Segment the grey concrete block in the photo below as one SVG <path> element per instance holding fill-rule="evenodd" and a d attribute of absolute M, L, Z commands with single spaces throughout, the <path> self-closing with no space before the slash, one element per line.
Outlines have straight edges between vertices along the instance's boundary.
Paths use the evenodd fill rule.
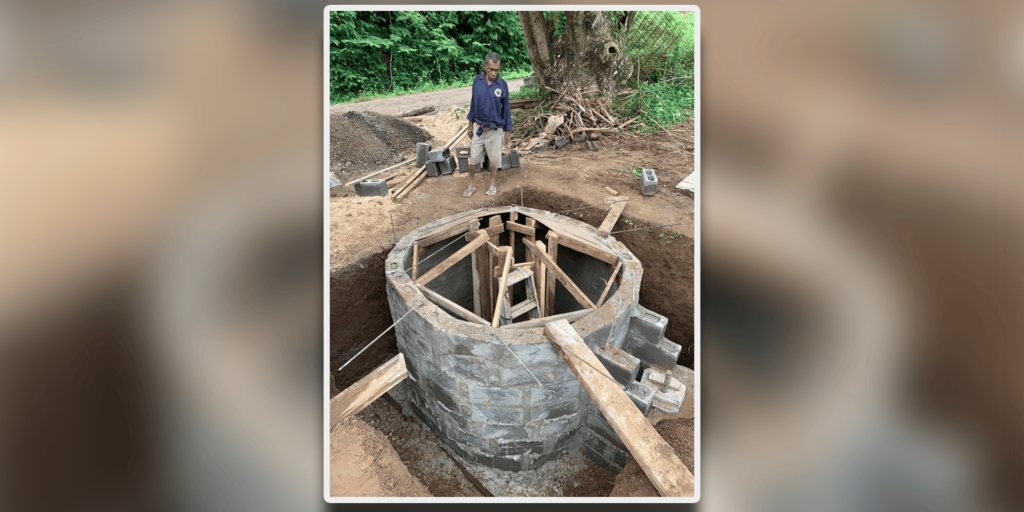
<path fill-rule="evenodd" d="M 507 153 L 503 153 L 501 158 L 502 164 L 501 162 L 500 170 L 504 170 L 510 168 L 510 164 L 509 157 Z"/>
<path fill-rule="evenodd" d="M 627 448 L 618 435 L 596 407 L 587 415 L 586 425 L 591 431 L 595 435 L 603 439 L 604 441 L 609 442 L 624 450 Z"/>
<path fill-rule="evenodd" d="M 652 407 L 666 414 L 675 414 L 679 409 L 685 397 L 685 387 L 679 379 L 673 377 L 669 374 L 653 368 L 650 368 L 644 371 L 641 382 L 651 387 L 655 392 L 652 401 Z"/>
<path fill-rule="evenodd" d="M 522 362 L 528 366 L 532 367 L 537 364 L 563 364 L 561 357 L 554 348 L 552 344 L 547 342 L 516 345 L 512 345 L 511 348 Z"/>
<path fill-rule="evenodd" d="M 471 146 L 458 146 L 453 149 L 455 150 L 454 154 L 458 159 L 465 158 L 469 158 L 471 154 Z"/>
<path fill-rule="evenodd" d="M 354 188 L 358 196 L 388 196 L 388 189 L 385 180 L 367 180 L 354 184 Z"/>
<path fill-rule="evenodd" d="M 472 409 L 472 420 L 497 425 L 521 425 L 523 422 L 523 410 L 518 408 L 506 407 L 479 406 Z"/>
<path fill-rule="evenodd" d="M 475 382 L 481 385 L 487 386 L 500 387 L 502 383 L 501 378 L 501 368 L 494 365 L 489 364 L 482 358 L 474 356 L 461 356 L 451 355 L 447 358 L 452 362 L 448 366 L 453 373 L 465 378 L 468 382 Z"/>
<path fill-rule="evenodd" d="M 426 164 L 429 160 L 429 152 L 431 151 L 432 145 L 429 143 L 417 143 L 416 150 L 416 163 L 417 167 L 421 167 Z"/>
<path fill-rule="evenodd" d="M 510 457 L 493 457 L 493 467 L 499 469 L 510 471 L 519 471 L 523 469 L 522 465 L 522 457 L 518 455 Z"/>
<path fill-rule="evenodd" d="M 428 154 L 428 160 L 431 162 L 439 163 L 447 159 L 450 155 L 450 150 L 447 146 L 437 150 L 430 151 Z"/>
<path fill-rule="evenodd" d="M 586 141 L 586 145 L 587 149 L 593 151 L 597 151 L 598 149 L 596 145 L 593 141 Z"/>
<path fill-rule="evenodd" d="M 426 167 L 426 172 L 428 177 L 437 177 L 440 173 L 439 165 L 435 162 L 427 162 Z"/>
<path fill-rule="evenodd" d="M 580 419 L 579 413 L 562 416 L 554 419 L 541 421 L 535 428 L 536 436 L 540 438 L 544 438 L 556 436 L 567 430 L 573 425 L 579 423 Z"/>
<path fill-rule="evenodd" d="M 568 143 L 568 140 L 564 137 L 559 137 L 554 143 L 555 147 L 559 149 L 560 149 Z"/>
<path fill-rule="evenodd" d="M 574 135 L 573 140 L 575 142 L 584 142 L 586 139 L 586 134 L 585 132 L 581 132 Z"/>
<path fill-rule="evenodd" d="M 500 456 L 509 456 L 522 455 L 529 452 L 536 453 L 542 453 L 544 450 L 544 443 L 537 441 L 522 440 L 524 441 L 514 441 L 505 443 L 498 447 L 497 454 Z"/>
<path fill-rule="evenodd" d="M 558 383 L 547 384 L 542 387 L 530 388 L 530 405 L 538 405 L 549 404 L 562 401 L 570 398 L 577 399 L 582 388 L 578 381 L 565 381 Z"/>
<path fill-rule="evenodd" d="M 598 347 L 598 350 L 594 352 L 598 359 L 609 372 L 619 385 L 625 387 L 635 381 L 640 365 L 640 360 L 620 349 L 610 345 L 606 344 Z"/>
<path fill-rule="evenodd" d="M 572 399 L 560 402 L 550 404 L 533 406 L 532 408 L 531 421 L 555 419 L 563 416 L 567 416 L 579 412 L 580 405 L 577 399 L 573 398 Z"/>
<path fill-rule="evenodd" d="M 657 189 L 658 181 L 654 170 L 645 168 L 642 172 L 641 177 L 641 191 L 643 195 L 652 196 L 654 195 Z"/>
<path fill-rule="evenodd" d="M 534 387 L 538 386 L 537 380 L 540 380 L 541 384 L 547 384 L 555 381 L 555 371 L 551 368 L 535 366 L 528 372 L 523 366 L 501 369 L 501 383 L 505 386 L 527 386 Z"/>
<path fill-rule="evenodd" d="M 646 343 L 641 343 L 635 347 L 632 353 L 641 360 L 641 371 L 645 370 L 650 367 L 654 367 L 661 370 L 669 370 L 676 366 L 682 347 L 662 337 L 657 344 Z"/>
<path fill-rule="evenodd" d="M 425 385 L 423 386 L 433 398 L 446 407 L 450 411 L 456 411 L 457 406 L 451 394 L 447 391 L 443 389 L 433 381 L 425 380 Z"/>
<path fill-rule="evenodd" d="M 663 338 L 665 330 L 667 327 L 667 318 L 659 314 L 637 305 L 634 316 L 631 316 L 625 342 L 623 347 L 627 352 L 634 353 L 634 350 L 643 343 L 657 344 Z"/>
<path fill-rule="evenodd" d="M 649 412 L 654 394 L 654 390 L 648 386 L 640 382 L 633 382 L 625 389 L 626 393 L 636 406 L 641 413 L 645 415 Z"/>
<path fill-rule="evenodd" d="M 520 154 L 517 149 L 513 149 L 508 152 L 509 164 L 511 168 L 520 168 Z"/>
<path fill-rule="evenodd" d="M 399 340 L 399 350 L 405 354 L 407 359 L 411 358 L 413 359 L 430 360 L 432 355 L 432 347 L 421 336 L 408 336 Z"/>
<path fill-rule="evenodd" d="M 470 385 L 469 390 L 469 398 L 472 404 L 480 405 L 517 406 L 521 405 L 523 394 L 521 390 L 517 388 L 506 389 L 489 387 L 485 387 L 474 385 Z"/>
<path fill-rule="evenodd" d="M 528 440 L 530 436 L 523 427 L 508 425 L 484 424 L 482 432 L 482 438 L 487 439 L 526 440 Z"/>
<path fill-rule="evenodd" d="M 455 171 L 456 167 L 456 160 L 455 156 L 451 155 L 441 162 L 437 163 L 438 168 L 441 175 L 446 175 L 451 174 Z"/>

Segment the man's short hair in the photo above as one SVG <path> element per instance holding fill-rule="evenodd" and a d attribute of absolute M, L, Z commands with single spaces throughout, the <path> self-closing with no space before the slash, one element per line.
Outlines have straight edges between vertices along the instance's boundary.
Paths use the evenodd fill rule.
<path fill-rule="evenodd" d="M 485 63 L 488 62 L 496 64 L 500 64 L 501 60 L 499 55 L 495 52 L 491 52 L 486 55 L 485 59 Z"/>

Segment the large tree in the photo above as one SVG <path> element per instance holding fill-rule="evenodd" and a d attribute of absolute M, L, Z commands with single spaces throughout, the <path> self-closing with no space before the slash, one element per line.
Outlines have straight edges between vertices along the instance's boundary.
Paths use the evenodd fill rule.
<path fill-rule="evenodd" d="M 519 11 L 519 15 L 533 70 L 541 85 L 555 89 L 586 89 L 597 88 L 606 93 L 613 93 L 632 75 L 634 68 L 625 49 L 625 42 L 636 12 L 569 11 L 545 13 L 537 11 Z M 564 20 L 564 31 L 555 36 L 560 15 Z"/>

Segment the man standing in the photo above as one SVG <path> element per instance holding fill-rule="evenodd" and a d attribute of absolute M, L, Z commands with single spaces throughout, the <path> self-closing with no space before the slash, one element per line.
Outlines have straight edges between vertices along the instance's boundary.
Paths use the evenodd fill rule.
<path fill-rule="evenodd" d="M 495 184 L 497 168 L 501 163 L 501 155 L 504 133 L 513 129 L 508 98 L 508 87 L 506 82 L 498 76 L 500 68 L 500 56 L 492 51 L 486 55 L 484 63 L 484 74 L 476 76 L 473 82 L 470 108 L 467 117 L 473 134 L 469 164 L 469 185 L 463 196 L 469 197 L 475 192 L 475 167 L 483 162 L 485 150 L 490 163 L 490 185 L 486 195 L 494 196 L 497 192 Z"/>

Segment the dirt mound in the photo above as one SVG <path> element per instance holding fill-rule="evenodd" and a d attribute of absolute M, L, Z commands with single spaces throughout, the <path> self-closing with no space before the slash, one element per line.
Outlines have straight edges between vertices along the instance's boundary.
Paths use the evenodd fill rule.
<path fill-rule="evenodd" d="M 432 138 L 430 134 L 410 123 L 394 117 L 373 112 L 353 112 L 331 116 L 330 153 L 331 170 L 342 180 L 354 178 L 383 168 L 414 156 L 416 143 L 421 142 L 429 142 Z"/>

